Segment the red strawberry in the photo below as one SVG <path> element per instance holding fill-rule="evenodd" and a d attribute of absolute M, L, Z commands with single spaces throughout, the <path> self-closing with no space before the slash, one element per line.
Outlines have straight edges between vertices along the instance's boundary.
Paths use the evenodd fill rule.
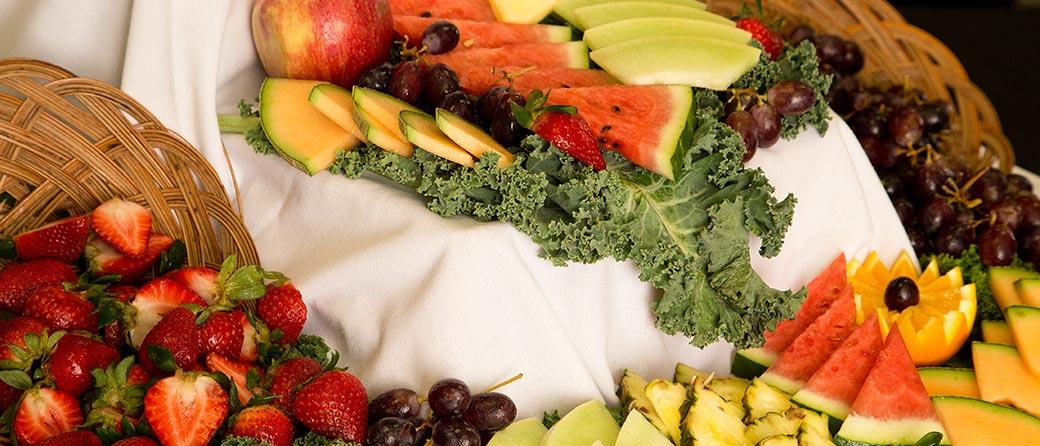
<path fill-rule="evenodd" d="M 275 366 L 270 373 L 271 378 L 268 386 L 268 390 L 271 395 L 276 397 L 273 402 L 284 407 L 288 407 L 296 387 L 322 372 L 322 367 L 315 359 L 301 357 L 291 359 Z"/>
<path fill-rule="evenodd" d="M 106 345 L 119 349 L 125 345 L 125 334 L 123 320 L 115 320 L 104 327 L 101 334 Z M 135 296 L 137 291 L 134 287 L 123 285 L 117 285 L 111 287 L 106 290 L 109 294 L 113 295 L 116 301 L 123 303 L 128 303 Z"/>
<path fill-rule="evenodd" d="M 186 287 L 173 280 L 165 278 L 159 278 L 149 282 L 140 288 L 131 304 L 135 311 L 133 325 L 130 329 L 130 338 L 132 346 L 139 346 L 148 333 L 162 317 L 166 313 L 174 308 L 187 304 L 204 306 L 205 302 L 195 293 Z"/>
<path fill-rule="evenodd" d="M 209 443 L 217 429 L 223 422 L 228 412 L 228 398 L 226 393 L 214 379 L 197 373 L 179 373 L 156 382 L 146 393 L 144 414 L 149 425 L 161 444 L 165 446 L 203 446 Z"/>
<path fill-rule="evenodd" d="M 215 312 L 199 327 L 199 345 L 203 352 L 214 352 L 228 358 L 239 358 L 244 340 L 244 330 L 239 318 L 235 313 L 241 312 L 236 310 L 229 312 Z"/>
<path fill-rule="evenodd" d="M 90 412 L 87 418 L 88 425 L 95 428 L 106 428 L 121 432 L 124 419 L 133 422 L 141 415 L 145 386 L 149 376 L 140 366 L 134 363 L 134 356 L 128 356 L 115 365 L 111 365 L 103 370 L 95 370 L 93 374 L 96 384 L 96 389 Z"/>
<path fill-rule="evenodd" d="M 58 342 L 50 358 L 50 371 L 56 388 L 66 391 L 79 397 L 94 386 L 94 379 L 91 373 L 95 368 L 106 368 L 120 359 L 118 351 L 96 340 L 70 333 L 63 336 Z"/>
<path fill-rule="evenodd" d="M 244 405 L 248 403 L 254 395 L 247 383 L 247 376 L 250 370 L 255 368 L 247 364 L 235 362 L 221 355 L 214 353 L 208 353 L 205 359 L 206 369 L 212 372 L 219 372 L 224 374 L 235 384 L 239 401 Z"/>
<path fill-rule="evenodd" d="M 31 317 L 16 317 L 16 318 L 0 322 L 0 361 L 14 361 L 20 363 L 27 364 L 43 354 L 46 347 L 40 338 L 46 334 L 47 325 Z M 27 336 L 38 338 L 34 346 L 27 345 L 26 340 Z M 25 354 L 19 354 L 18 350 L 22 350 Z M 2 367 L 6 368 L 17 368 L 15 367 Z"/>
<path fill-rule="evenodd" d="M 139 204 L 130 201 L 114 198 L 98 206 L 92 213 L 92 221 L 95 233 L 103 240 L 125 255 L 132 256 L 139 256 L 145 253 L 151 233 L 152 217 L 148 210 Z"/>
<path fill-rule="evenodd" d="M 40 446 L 104 446 L 98 435 L 88 431 L 74 431 L 58 435 L 50 438 L 40 444 Z"/>
<path fill-rule="evenodd" d="M 37 229 L 16 235 L 13 239 L 14 244 L 19 257 L 25 260 L 29 260 L 49 258 L 69 263 L 76 261 L 83 253 L 90 230 L 90 219 L 88 215 L 66 218 L 46 225 Z"/>
<path fill-rule="evenodd" d="M 297 391 L 292 402 L 292 415 L 301 423 L 318 434 L 347 441 L 364 442 L 367 423 L 367 395 L 363 383 L 355 376 L 344 371 L 333 370 L 323 373 Z"/>
<path fill-rule="evenodd" d="M 153 265 L 157 262 L 161 254 L 170 248 L 174 242 L 173 238 L 163 234 L 155 233 L 148 239 L 146 251 L 140 255 L 136 256 L 124 255 L 102 240 L 96 238 L 89 241 L 86 250 L 86 255 L 90 271 L 98 276 L 111 275 L 119 275 L 121 283 L 125 284 L 138 282 L 143 276 L 151 270 Z"/>
<path fill-rule="evenodd" d="M 110 446 L 160 446 L 155 441 L 147 437 L 139 436 L 119 440 Z"/>
<path fill-rule="evenodd" d="M 195 323 L 195 315 L 185 307 L 179 307 L 169 311 L 147 335 L 141 345 L 138 353 L 139 362 L 148 373 L 154 376 L 167 376 L 171 374 L 170 368 L 189 370 L 195 369 L 196 361 L 199 357 L 198 332 Z M 154 354 L 166 354 L 161 351 L 166 350 L 170 356 L 164 359 L 172 360 L 172 363 L 154 363 L 151 357 Z"/>
<path fill-rule="evenodd" d="M 754 40 L 758 41 L 771 60 L 775 61 L 779 58 L 783 49 L 784 42 L 780 34 L 770 28 L 766 25 L 758 18 L 750 17 L 741 18 L 736 21 L 736 26 L 739 28 L 749 32 Z"/>
<path fill-rule="evenodd" d="M 95 312 L 95 307 L 82 293 L 65 290 L 62 286 L 46 286 L 38 289 L 26 300 L 23 310 L 23 315 L 35 318 L 45 323 L 51 328 L 70 331 L 74 330 L 97 331 L 98 327 L 98 318 Z"/>
<path fill-rule="evenodd" d="M 574 107 L 557 105 L 545 106 L 548 96 L 537 89 L 530 93 L 525 107 L 513 109 L 519 124 L 531 130 L 562 151 L 597 170 L 602 170 L 607 167 L 595 135 L 586 121 L 579 115 Z"/>
<path fill-rule="evenodd" d="M 121 434 L 124 430 L 124 424 L 128 423 L 132 426 L 136 426 L 140 420 L 133 417 L 128 416 L 119 410 L 113 407 L 100 407 L 98 408 L 93 408 L 87 413 L 86 420 L 83 426 L 91 429 L 96 432 L 111 432 Z M 143 396 L 144 388 L 138 389 Z"/>
<path fill-rule="evenodd" d="M 69 265 L 55 260 L 38 260 L 21 263 L 12 263 L 0 270 L 0 310 L 6 310 L 20 313 L 27 298 L 39 287 L 49 285 L 60 285 L 64 282 L 75 282 L 77 278 L 75 273 Z"/>
<path fill-rule="evenodd" d="M 138 364 L 134 364 L 131 368 L 128 375 L 127 383 L 134 385 L 142 385 L 146 383 L 151 379 L 151 375 L 142 367 Z"/>
<path fill-rule="evenodd" d="M 20 446 L 37 446 L 47 439 L 63 433 L 72 431 L 83 422 L 83 414 L 79 402 L 75 396 L 64 391 L 48 388 L 28 389 L 14 416 L 13 427 L 14 435 Z"/>
<path fill-rule="evenodd" d="M 219 272 L 213 269 L 205 267 L 186 267 L 168 273 L 165 277 L 172 279 L 184 285 L 195 292 L 208 304 L 213 304 L 218 288 L 216 281 Z"/>
<path fill-rule="evenodd" d="M 108 288 L 106 291 L 114 296 L 117 301 L 124 303 L 128 302 L 136 296 L 137 290 L 135 287 L 126 285 L 115 285 Z"/>
<path fill-rule="evenodd" d="M 276 407 L 271 405 L 260 405 L 246 408 L 239 413 L 231 424 L 228 433 L 231 435 L 252 438 L 260 442 L 269 444 L 273 446 L 292 446 L 294 431 L 292 420 L 286 414 Z"/>
<path fill-rule="evenodd" d="M 299 337 L 307 318 L 307 308 L 299 291 L 290 282 L 279 286 L 273 286 L 269 287 L 266 294 L 257 302 L 257 314 L 270 331 L 280 330 L 283 334 L 276 342 L 280 344 L 288 344 L 296 341 Z"/>
<path fill-rule="evenodd" d="M 257 338 L 258 334 L 256 330 L 244 313 L 240 311 L 232 312 L 238 317 L 243 328 L 243 341 L 242 348 L 238 357 L 239 361 L 253 363 L 257 361 L 259 355 Z"/>
<path fill-rule="evenodd" d="M 0 412 L 6 411 L 8 407 L 18 402 L 23 392 L 19 389 L 11 386 L 1 381 L 0 382 Z"/>

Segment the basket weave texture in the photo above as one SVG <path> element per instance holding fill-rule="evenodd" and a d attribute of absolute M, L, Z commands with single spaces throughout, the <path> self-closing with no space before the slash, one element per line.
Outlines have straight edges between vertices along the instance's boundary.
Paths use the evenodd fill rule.
<path fill-rule="evenodd" d="M 197 150 L 162 124 L 137 102 L 121 91 L 98 81 L 76 77 L 64 69 L 42 62 L 25 59 L 0 59 L 0 195 L 7 193 L 17 201 L 14 207 L 0 203 L 0 236 L 10 236 L 64 216 L 88 213 L 100 203 L 115 197 L 133 200 L 151 210 L 155 230 L 181 240 L 186 244 L 189 265 L 217 266 L 228 255 L 237 255 L 240 264 L 259 264 L 259 259 L 254 244 L 242 221 L 234 211 L 215 172 Z"/>
<path fill-rule="evenodd" d="M 885 0 L 766 0 L 763 4 L 769 12 L 785 19 L 785 32 L 799 25 L 810 25 L 819 33 L 833 34 L 857 43 L 865 55 L 865 68 L 857 76 L 864 85 L 888 86 L 907 84 L 921 89 L 930 99 L 950 101 L 956 107 L 957 113 L 951 117 L 952 136 L 945 148 L 974 166 L 989 164 L 995 157 L 1003 170 L 1008 171 L 1015 165 L 1014 151 L 1002 130 L 996 110 L 986 96 L 968 77 L 966 70 L 955 55 L 935 37 L 911 25 Z M 739 9 L 744 0 L 708 0 L 709 9 L 727 15 L 734 15 Z"/>

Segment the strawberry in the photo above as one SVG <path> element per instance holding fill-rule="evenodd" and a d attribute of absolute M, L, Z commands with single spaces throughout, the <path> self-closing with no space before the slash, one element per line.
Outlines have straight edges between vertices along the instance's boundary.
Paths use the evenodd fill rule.
<path fill-rule="evenodd" d="M 13 423 L 13 432 L 20 446 L 37 446 L 47 439 L 63 433 L 72 431 L 83 422 L 83 415 L 79 402 L 75 396 L 63 391 L 46 387 L 27 390 L 15 413 Z"/>
<path fill-rule="evenodd" d="M 95 312 L 95 306 L 81 293 L 67 290 L 61 286 L 46 286 L 38 289 L 26 300 L 23 310 L 24 315 L 38 319 L 54 329 L 70 330 L 98 331 L 98 318 Z"/>
<path fill-rule="evenodd" d="M 114 320 L 103 327 L 101 334 L 106 345 L 119 349 L 125 345 L 125 335 L 124 324 L 122 320 Z M 133 287 L 125 285 L 115 285 L 105 290 L 118 302 L 123 303 L 127 303 L 136 296 L 137 289 Z"/>
<path fill-rule="evenodd" d="M 270 331 L 280 330 L 282 334 L 276 342 L 283 345 L 295 342 L 299 337 L 307 318 L 307 308 L 299 291 L 290 282 L 279 286 L 269 286 L 266 294 L 257 302 L 257 314 Z"/>
<path fill-rule="evenodd" d="M 139 423 L 138 419 L 128 416 L 116 408 L 110 407 L 99 407 L 91 409 L 87 414 L 86 420 L 82 427 L 90 429 L 106 437 L 121 435 L 125 429 L 123 425 L 135 426 Z M 141 390 L 142 395 L 144 390 Z"/>
<path fill-rule="evenodd" d="M 186 308 L 178 307 L 168 311 L 143 340 L 138 353 L 139 357 L 139 362 L 145 370 L 154 376 L 168 376 L 176 369 L 190 370 L 195 368 L 199 356 L 198 335 L 194 314 Z"/>
<path fill-rule="evenodd" d="M 104 369 L 95 369 L 92 373 L 96 385 L 96 389 L 90 412 L 87 418 L 87 424 L 96 429 L 106 429 L 121 432 L 124 418 L 133 423 L 141 414 L 145 389 L 145 384 L 149 378 L 142 368 L 134 362 L 134 356 L 128 356 L 115 365 L 111 365 Z"/>
<path fill-rule="evenodd" d="M 771 29 L 758 18 L 741 18 L 736 21 L 736 26 L 739 28 L 749 32 L 754 40 L 758 41 L 771 60 L 775 61 L 780 57 L 783 47 L 783 40 L 779 33 Z"/>
<path fill-rule="evenodd" d="M 0 270 L 0 310 L 6 310 L 20 313 L 27 298 L 39 287 L 49 285 L 60 285 L 65 282 L 74 282 L 78 279 L 70 265 L 54 260 L 37 260 L 21 263 L 12 263 Z"/>
<path fill-rule="evenodd" d="M 66 218 L 49 224 L 31 231 L 24 232 L 13 237 L 13 241 L 18 256 L 24 260 L 47 259 L 53 259 L 68 263 L 75 262 L 83 253 L 90 230 L 90 219 L 88 215 Z"/>
<path fill-rule="evenodd" d="M 290 359 L 271 368 L 268 392 L 275 398 L 272 402 L 287 408 L 296 388 L 311 378 L 322 372 L 322 366 L 314 359 L 303 357 Z"/>
<path fill-rule="evenodd" d="M 174 308 L 187 304 L 204 306 L 205 302 L 194 292 L 177 282 L 166 278 L 159 278 L 151 281 L 142 286 L 137 292 L 131 304 L 134 310 L 132 323 L 130 329 L 130 339 L 133 346 L 139 346 L 148 333 L 162 317 L 166 313 Z"/>
<path fill-rule="evenodd" d="M 99 368 L 106 368 L 120 359 L 118 351 L 96 340 L 70 333 L 65 335 L 57 342 L 56 347 L 50 357 L 50 373 L 56 388 L 66 391 L 79 397 L 94 386 L 93 370 Z"/>
<path fill-rule="evenodd" d="M 136 257 L 123 254 L 102 240 L 96 238 L 89 241 L 85 250 L 90 272 L 97 276 L 116 275 L 120 276 L 120 283 L 126 284 L 138 282 L 143 276 L 151 270 L 153 266 L 159 259 L 162 253 L 168 250 L 174 243 L 173 238 L 163 234 L 155 233 L 148 239 L 146 251 Z"/>
<path fill-rule="evenodd" d="M 134 364 L 131 368 L 128 375 L 127 379 L 127 383 L 132 384 L 142 385 L 146 383 L 151 379 L 151 375 L 141 366 L 138 364 Z"/>
<path fill-rule="evenodd" d="M 4 382 L 0 380 L 0 412 L 6 411 L 8 407 L 18 402 L 22 395 L 23 391 Z"/>
<path fill-rule="evenodd" d="M 294 431 L 292 420 L 282 411 L 273 405 L 260 405 L 246 408 L 239 413 L 232 422 L 228 432 L 231 435 L 252 438 L 262 443 L 266 443 L 272 446 L 292 446 Z"/>
<path fill-rule="evenodd" d="M 245 313 L 239 311 L 232 313 L 238 317 L 243 328 L 243 341 L 242 348 L 238 357 L 239 361 L 253 363 L 257 361 L 259 355 L 258 340 L 258 333 L 255 327 L 254 327 Z"/>
<path fill-rule="evenodd" d="M 216 353 L 228 358 L 239 358 L 244 341 L 244 330 L 237 313 L 241 312 L 237 310 L 229 312 L 216 312 L 211 314 L 199 328 L 199 344 L 202 351 L 207 353 L 211 352 Z"/>
<path fill-rule="evenodd" d="M 45 337 L 47 333 L 47 325 L 31 317 L 17 317 L 12 319 L 0 322 L 0 367 L 5 369 L 14 368 L 26 368 L 37 358 L 43 355 L 47 349 Z M 3 364 L 9 361 L 14 364 Z"/>
<path fill-rule="evenodd" d="M 127 438 L 117 441 L 110 446 L 160 446 L 152 439 L 147 437 L 139 436 Z"/>
<path fill-rule="evenodd" d="M 130 256 L 140 256 L 146 252 L 151 233 L 152 217 L 148 210 L 139 204 L 117 198 L 113 198 L 97 207 L 92 214 L 92 223 L 96 234 L 103 240 L 123 254 Z"/>
<path fill-rule="evenodd" d="M 50 438 L 41 443 L 40 446 L 104 446 L 101 440 L 95 433 L 80 430 L 61 434 Z"/>
<path fill-rule="evenodd" d="M 223 423 L 228 412 L 228 395 L 213 378 L 197 373 L 178 373 L 173 376 L 165 378 L 155 383 L 146 393 L 144 414 L 149 425 L 161 444 L 165 446 L 203 446 L 208 444 L 219 426 Z"/>
<path fill-rule="evenodd" d="M 206 369 L 215 373 L 222 373 L 228 377 L 236 386 L 238 399 L 245 406 L 252 398 L 255 395 L 248 384 L 248 375 L 251 370 L 260 370 L 247 364 L 233 361 L 219 354 L 213 353 L 208 353 L 205 359 Z M 259 373 L 257 373 L 257 382 L 259 382 Z"/>
<path fill-rule="evenodd" d="M 523 108 L 513 105 L 513 111 L 519 124 L 531 130 L 562 151 L 597 170 L 602 170 L 606 168 L 606 164 L 602 154 L 596 137 L 588 123 L 577 113 L 577 109 L 571 106 L 545 105 L 548 96 L 540 91 L 534 90 L 528 95 L 527 104 Z"/>
<path fill-rule="evenodd" d="M 367 395 L 363 384 L 357 377 L 344 371 L 334 370 L 322 374 L 303 386 L 296 393 L 291 404 L 293 417 L 311 430 L 321 435 L 346 441 L 364 442 L 367 423 Z"/>
<path fill-rule="evenodd" d="M 186 267 L 167 273 L 165 277 L 172 279 L 194 291 L 208 304 L 213 305 L 218 289 L 217 281 L 218 271 L 211 268 L 203 267 Z"/>

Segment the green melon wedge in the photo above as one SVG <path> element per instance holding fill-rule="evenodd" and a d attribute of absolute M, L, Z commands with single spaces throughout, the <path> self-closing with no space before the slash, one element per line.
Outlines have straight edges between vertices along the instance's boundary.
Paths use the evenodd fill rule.
<path fill-rule="evenodd" d="M 487 446 L 539 446 L 542 439 L 548 431 L 544 426 L 539 418 L 528 418 L 514 422 L 504 429 L 495 434 Z"/>
<path fill-rule="evenodd" d="M 685 85 L 721 91 L 727 88 L 758 63 L 761 50 L 744 45 L 721 40 L 688 36 L 664 36 L 636 39 L 591 52 L 590 57 L 606 71 L 627 85 Z"/>
<path fill-rule="evenodd" d="M 554 8 L 554 12 L 569 23 L 576 24 L 576 18 L 574 11 L 579 8 L 589 6 L 627 1 L 632 0 L 558 0 Z M 671 4 L 699 9 L 706 9 L 706 4 L 695 0 L 654 0 L 655 3 Z"/>
<path fill-rule="evenodd" d="M 620 428 L 606 407 L 602 402 L 593 400 L 583 404 L 577 407 L 556 423 L 548 432 L 542 440 L 539 446 L 587 446 L 598 441 L 605 445 L 615 445 Z"/>
<path fill-rule="evenodd" d="M 633 410 L 629 414 L 622 426 L 616 441 L 615 446 L 671 446 L 674 444 L 642 415 L 639 411 Z"/>
<path fill-rule="evenodd" d="M 650 17 L 672 17 L 693 19 L 709 21 L 730 26 L 735 26 L 735 22 L 721 16 L 696 7 L 683 6 L 672 4 L 647 1 L 621 1 L 583 7 L 574 11 L 577 26 L 582 29 L 589 29 L 609 23 L 633 18 Z"/>
<path fill-rule="evenodd" d="M 610 23 L 595 27 L 585 31 L 583 39 L 591 50 L 597 50 L 621 43 L 641 38 L 661 36 L 687 36 L 711 38 L 746 45 L 751 41 L 751 34 L 744 30 L 730 26 L 708 21 L 694 19 L 670 17 L 646 17 L 628 19 Z"/>

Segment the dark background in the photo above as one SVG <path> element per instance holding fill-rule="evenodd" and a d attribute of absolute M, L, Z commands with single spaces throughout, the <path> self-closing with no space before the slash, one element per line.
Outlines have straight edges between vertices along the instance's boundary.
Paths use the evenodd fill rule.
<path fill-rule="evenodd" d="M 1015 149 L 1019 165 L 1034 172 L 1040 172 L 1040 75 L 1040 0 L 1026 1 L 1018 5 L 1011 1 L 896 1 L 892 2 L 903 13 L 907 21 L 929 32 L 945 43 L 961 60 L 973 81 L 986 93 L 998 111 L 1005 132 Z"/>

